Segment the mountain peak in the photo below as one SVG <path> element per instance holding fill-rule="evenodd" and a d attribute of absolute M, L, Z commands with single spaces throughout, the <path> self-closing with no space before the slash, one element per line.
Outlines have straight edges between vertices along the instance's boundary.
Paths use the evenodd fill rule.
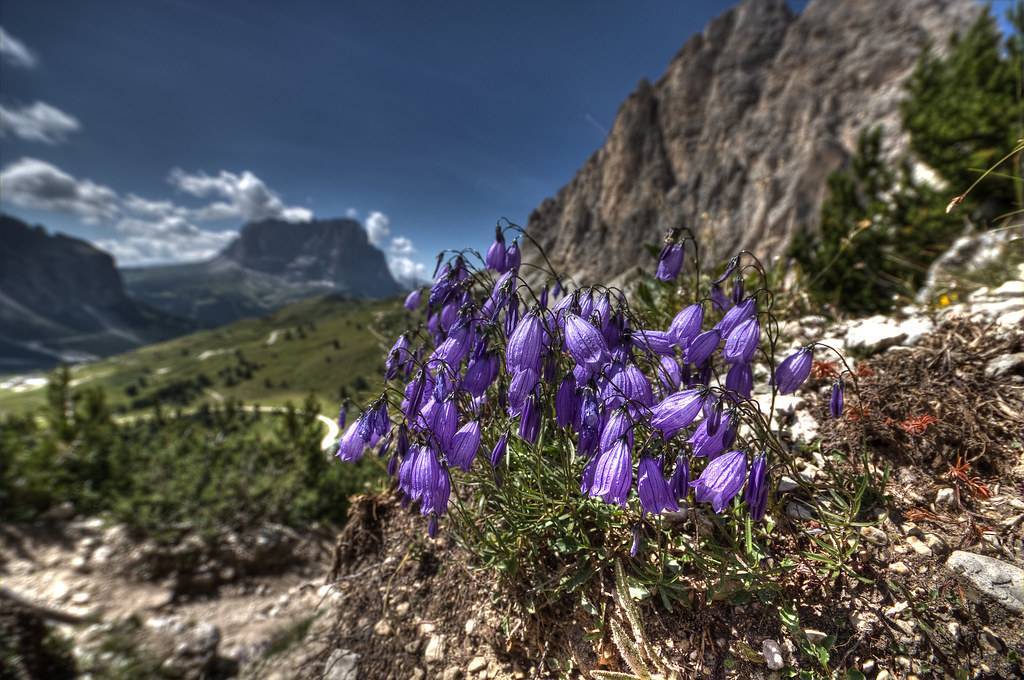
<path fill-rule="evenodd" d="M 794 14 L 784 0 L 746 0 L 710 22 L 704 30 L 686 42 L 653 86 L 643 81 L 621 106 L 606 142 L 555 196 L 544 200 L 529 217 L 528 230 L 556 268 L 585 282 L 608 281 L 650 261 L 645 245 L 658 242 L 672 227 L 687 226 L 696 233 L 711 260 L 745 248 L 764 258 L 780 255 L 797 229 L 817 226 L 828 174 L 845 164 L 854 153 L 858 133 L 866 127 L 883 126 L 890 152 L 906 147 L 899 111 L 904 85 L 925 46 L 944 43 L 955 28 L 967 26 L 982 6 L 972 0 L 856 0 L 812 0 L 800 14 Z M 528 244 L 523 258 L 537 263 L 539 257 Z"/>
<path fill-rule="evenodd" d="M 223 250 L 219 257 L 251 270 L 282 277 L 291 283 L 324 282 L 351 296 L 379 298 L 396 295 L 402 290 L 390 273 L 383 253 L 369 242 L 366 232 L 358 221 L 347 218 L 331 218 L 296 223 L 277 219 L 262 220 L 245 224 L 238 237 Z"/>

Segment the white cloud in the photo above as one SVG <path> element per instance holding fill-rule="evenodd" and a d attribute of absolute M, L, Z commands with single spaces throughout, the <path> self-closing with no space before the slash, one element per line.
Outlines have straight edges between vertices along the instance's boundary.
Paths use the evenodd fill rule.
<path fill-rule="evenodd" d="M 389 248 L 389 253 L 396 256 L 407 256 L 412 255 L 415 251 L 411 240 L 403 236 L 399 236 L 392 239 Z"/>
<path fill-rule="evenodd" d="M 11 134 L 25 140 L 54 144 L 61 142 L 71 133 L 78 131 L 81 127 L 77 119 L 70 115 L 45 103 L 36 101 L 33 105 L 19 108 L 8 108 L 0 105 L 0 138 Z"/>
<path fill-rule="evenodd" d="M 114 190 L 85 179 L 78 179 L 41 160 L 25 157 L 6 166 L 0 173 L 1 200 L 24 208 L 44 210 L 77 216 L 89 223 L 95 223 L 105 219 L 112 219 L 119 213 L 118 196 Z"/>
<path fill-rule="evenodd" d="M 390 257 L 388 261 L 389 268 L 393 276 L 398 283 L 408 288 L 415 287 L 424 284 L 422 283 L 428 279 L 427 267 L 421 263 L 415 262 L 407 257 Z"/>
<path fill-rule="evenodd" d="M 96 242 L 100 247 L 112 253 L 121 265 L 140 265 L 173 262 L 204 260 L 214 256 L 237 235 L 236 231 L 214 231 L 202 229 L 191 221 L 192 210 L 169 201 L 153 201 L 130 193 L 122 202 L 122 207 L 126 215 L 113 226 L 120 236 L 115 239 L 106 239 Z"/>
<path fill-rule="evenodd" d="M 353 207 L 348 207 L 345 212 L 346 217 L 352 219 L 356 219 L 359 213 L 357 209 Z"/>
<path fill-rule="evenodd" d="M 104 239 L 96 242 L 99 247 L 111 253 L 122 266 L 143 265 L 163 263 L 203 260 L 211 258 L 221 250 L 238 234 L 234 231 L 211 231 L 200 228 L 181 217 L 172 215 L 163 218 L 143 219 L 128 217 L 117 222 L 115 229 L 120 233 L 116 239 Z"/>
<path fill-rule="evenodd" d="M 26 45 L 0 27 L 0 58 L 9 63 L 15 66 L 26 68 L 31 68 L 35 66 L 37 62 L 36 56 L 33 53 Z"/>
<path fill-rule="evenodd" d="M 390 218 L 385 214 L 379 211 L 370 211 L 365 221 L 365 228 L 369 240 L 372 244 L 385 252 L 389 268 L 394 278 L 402 285 L 408 287 L 416 287 L 428 279 L 426 266 L 413 260 L 411 257 L 416 251 L 411 239 L 401 235 L 391 236 L 391 225 Z"/>
<path fill-rule="evenodd" d="M 196 197 L 217 197 L 223 199 L 193 212 L 198 220 L 217 220 L 240 218 L 250 221 L 268 219 L 281 219 L 293 222 L 310 221 L 314 214 L 306 208 L 285 205 L 281 198 L 259 178 L 248 170 L 238 174 L 222 170 L 217 176 L 210 176 L 204 173 L 190 174 L 176 167 L 171 172 L 168 179 L 178 189 Z"/>
<path fill-rule="evenodd" d="M 390 233 L 390 220 L 388 216 L 378 211 L 371 211 L 368 216 L 365 222 L 365 227 L 369 239 L 372 244 L 380 248 L 386 246 Z"/>
<path fill-rule="evenodd" d="M 23 207 L 73 215 L 91 224 L 105 223 L 112 226 L 116 237 L 96 240 L 97 245 L 112 254 L 121 265 L 140 265 L 208 259 L 224 248 L 237 235 L 236 231 L 209 230 L 197 225 L 203 221 L 233 218 L 257 219 L 276 217 L 290 221 L 312 220 L 312 213 L 304 208 L 289 207 L 257 177 L 248 171 L 238 175 L 222 171 L 218 176 L 189 175 L 177 170 L 172 172 L 172 181 L 187 193 L 200 197 L 214 195 L 225 199 L 194 209 L 168 200 L 153 200 L 131 193 L 121 196 L 111 188 L 97 184 L 87 179 L 78 179 L 49 163 L 33 158 L 22 158 L 0 170 L 0 201 Z"/>

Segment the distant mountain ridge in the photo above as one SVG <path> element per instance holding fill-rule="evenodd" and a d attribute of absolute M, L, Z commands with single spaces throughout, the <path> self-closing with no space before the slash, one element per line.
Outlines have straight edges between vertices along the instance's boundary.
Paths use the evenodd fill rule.
<path fill-rule="evenodd" d="M 32 226 L 14 217 L 0 214 L 0 371 L 24 370 L 116 353 L 194 330 L 193 324 L 167 315 L 132 300 L 125 291 L 122 279 L 111 256 L 82 240 L 61 234 L 50 234 L 42 226 Z"/>
<path fill-rule="evenodd" d="M 945 47 L 951 33 L 968 28 L 983 6 L 974 0 L 811 0 L 800 14 L 793 14 L 786 0 L 743 0 L 685 43 L 655 84 L 643 80 L 622 105 L 606 141 L 555 196 L 547 199 L 529 216 L 528 229 L 557 268 L 583 282 L 606 282 L 652 262 L 644 244 L 659 242 L 667 230 L 684 225 L 697 233 L 709 262 L 744 248 L 766 258 L 781 254 L 796 230 L 817 227 L 828 175 L 851 159 L 861 129 L 882 125 L 891 153 L 907 148 L 899 113 L 904 83 L 926 46 Z M 536 250 L 526 243 L 523 259 L 539 264 Z"/>
<path fill-rule="evenodd" d="M 195 320 L 207 328 L 248 317 L 264 315 L 292 302 L 320 294 L 333 293 L 356 299 L 378 299 L 397 295 L 403 290 L 392 276 L 383 253 L 369 242 L 364 227 L 354 219 L 338 218 L 296 223 L 273 219 L 247 223 L 236 238 L 219 254 L 209 261 L 166 266 L 122 269 L 128 291 L 133 296 L 165 312 Z"/>

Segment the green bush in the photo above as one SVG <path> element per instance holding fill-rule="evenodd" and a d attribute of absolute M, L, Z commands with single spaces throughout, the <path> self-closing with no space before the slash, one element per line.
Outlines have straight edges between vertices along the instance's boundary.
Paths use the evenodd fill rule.
<path fill-rule="evenodd" d="M 380 476 L 381 464 L 371 459 L 352 470 L 330 465 L 327 454 L 319 449 L 324 430 L 316 417 L 320 406 L 311 398 L 299 409 L 289 406 L 283 412 L 270 414 L 249 411 L 230 401 L 218 408 L 203 407 L 191 413 L 168 417 L 161 411 L 116 421 L 107 408 L 103 391 L 94 388 L 72 392 L 67 371 L 59 371 L 52 376 L 47 409 L 24 417 L 6 417 L 0 424 L 0 517 L 6 520 L 30 520 L 67 501 L 84 514 L 106 513 L 121 522 L 151 536 L 167 535 L 186 526 L 211 535 L 225 528 L 244 529 L 268 521 L 299 527 L 314 521 L 342 522 L 346 517 L 349 495 L 362 490 Z"/>
<path fill-rule="evenodd" d="M 848 165 L 829 176 L 819 231 L 798 231 L 788 251 L 801 268 L 807 294 L 814 303 L 854 313 L 886 312 L 900 297 L 911 297 L 923 283 L 928 267 L 965 228 L 964 216 L 975 226 L 986 228 L 1024 204 L 1021 174 L 1022 153 L 1011 154 L 1000 162 L 1024 134 L 1024 104 L 1022 76 L 1024 56 L 1024 4 L 1018 3 L 1009 15 L 1013 32 L 1004 42 L 995 21 L 987 9 L 963 35 L 953 39 L 944 57 L 925 50 L 910 80 L 901 113 L 913 156 L 935 170 L 946 187 L 941 190 L 915 180 L 909 157 L 887 162 L 882 156 L 881 130 L 866 130 L 860 135 L 857 151 Z M 986 170 L 995 166 L 990 180 L 974 187 L 955 214 L 946 214 L 952 196 L 968 189 Z"/>
<path fill-rule="evenodd" d="M 805 274 L 804 288 L 814 302 L 852 312 L 865 313 L 888 311 L 899 296 L 909 297 L 922 285 L 930 262 L 944 251 L 963 227 L 959 217 L 945 213 L 945 198 L 933 189 L 914 180 L 909 164 L 905 163 L 895 171 L 886 164 L 881 156 L 882 132 L 877 129 L 863 132 L 859 139 L 857 152 L 848 167 L 831 175 L 828 180 L 828 194 L 822 208 L 819 233 L 799 232 L 791 243 L 790 252 Z"/>

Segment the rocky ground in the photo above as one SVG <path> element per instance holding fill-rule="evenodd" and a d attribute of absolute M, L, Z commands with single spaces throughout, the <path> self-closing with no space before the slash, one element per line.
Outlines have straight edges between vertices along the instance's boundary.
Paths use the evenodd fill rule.
<path fill-rule="evenodd" d="M 830 325 L 822 318 L 806 317 L 783 331 L 797 345 L 819 339 L 850 355 L 861 395 L 849 397 L 847 417 L 837 423 L 826 417 L 827 396 L 838 365 L 819 352 L 813 381 L 799 395 L 775 400 L 776 415 L 787 423 L 801 478 L 824 494 L 835 481 L 837 453 L 869 443 L 870 465 L 883 495 L 870 499 L 851 560 L 856 576 L 826 582 L 809 562 L 799 562 L 777 586 L 792 599 L 800 619 L 800 635 L 794 636 L 772 609 L 753 602 L 738 606 L 695 598 L 691 611 L 670 613 L 647 602 L 642 608 L 647 635 L 662 656 L 684 670 L 684 677 L 783 678 L 787 667 L 819 672 L 798 647 L 828 650 L 831 668 L 849 669 L 879 680 L 949 677 L 1020 678 L 1024 633 L 1019 625 L 1024 603 L 1024 281 L 1013 280 L 992 289 L 980 289 L 963 302 L 934 309 L 908 308 L 896 317 L 875 317 Z M 304 644 L 274 659 L 266 670 L 284 678 L 294 671 L 331 678 L 476 678 L 575 677 L 581 668 L 628 671 L 606 632 L 595 631 L 593 618 L 578 607 L 524 614 L 496 590 L 492 578 L 471 568 L 467 556 L 447 538 L 426 539 L 421 522 L 390 497 L 362 498 L 339 542 L 332 579 L 331 614 L 314 623 Z M 781 477 L 775 498 L 784 512 L 782 527 L 812 533 L 816 524 L 794 479 Z M 595 596 L 610 601 L 611 583 L 605 583 Z"/>
<path fill-rule="evenodd" d="M 641 608 L 648 636 L 659 654 L 693 677 L 783 677 L 785 666 L 808 669 L 805 642 L 828 648 L 833 667 L 859 670 L 868 678 L 1019 677 L 1024 649 L 1024 543 L 1024 280 L 1015 279 L 936 309 L 906 308 L 901 315 L 830 324 L 820 317 L 806 317 L 782 330 L 792 346 L 818 339 L 849 355 L 860 392 L 849 394 L 846 418 L 837 422 L 826 417 L 827 395 L 838 364 L 818 352 L 813 378 L 799 394 L 775 400 L 775 415 L 786 423 L 801 480 L 781 477 L 775 497 L 783 536 L 813 533 L 817 520 L 805 504 L 807 483 L 825 493 L 836 478 L 838 462 L 866 442 L 872 454 L 870 465 L 882 494 L 869 500 L 851 562 L 857 576 L 825 581 L 810 564 L 798 562 L 777 587 L 797 604 L 801 633 L 795 638 L 773 609 L 754 602 L 738 605 L 699 598 L 705 584 L 695 583 L 691 610 L 671 613 L 646 601 Z M 173 677 L 360 678 L 528 678 L 578 674 L 578 669 L 626 670 L 606 630 L 577 605 L 525 613 L 496 588 L 492 575 L 472 569 L 469 558 L 445 535 L 429 540 L 418 517 L 387 496 L 355 500 L 349 523 L 339 537 L 325 530 L 302 535 L 273 526 L 208 542 L 187 535 L 172 548 L 133 540 L 121 529 L 98 520 L 61 517 L 34 526 L 0 527 L 1 610 L 17 602 L 59 617 L 58 630 L 69 637 L 77 666 L 97 677 L 144 677 L 153 672 Z M 606 619 L 615 612 L 608 581 L 591 593 Z M 699 522 L 701 509 L 690 509 L 678 522 Z M 781 540 L 772 546 L 782 554 L 793 546 Z"/>
<path fill-rule="evenodd" d="M 268 525 L 248 535 L 229 535 L 216 542 L 222 547 L 212 551 L 197 537 L 187 537 L 170 549 L 150 541 L 134 541 L 120 526 L 107 526 L 100 519 L 54 520 L 44 524 L 0 527 L 0 554 L 3 573 L 0 609 L 19 603 L 58 614 L 58 631 L 68 637 L 78 670 L 99 678 L 141 667 L 159 671 L 169 677 L 231 677 L 269 653 L 310 622 L 327 590 L 323 586 L 323 563 L 329 559 L 331 534 L 314 532 L 301 536 L 283 527 Z"/>

